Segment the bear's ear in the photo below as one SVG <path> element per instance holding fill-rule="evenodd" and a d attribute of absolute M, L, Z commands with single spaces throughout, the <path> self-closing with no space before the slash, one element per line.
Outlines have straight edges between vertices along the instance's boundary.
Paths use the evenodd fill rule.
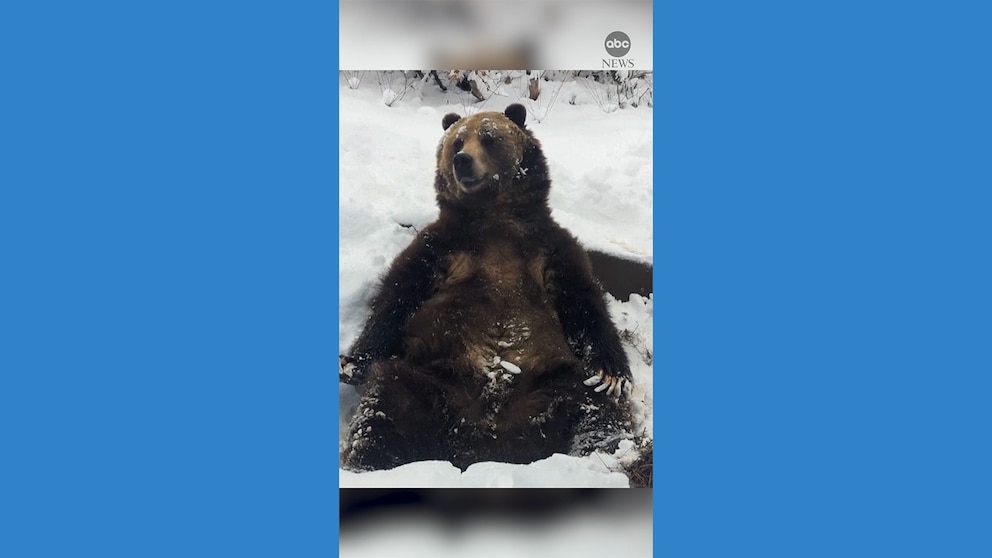
<path fill-rule="evenodd" d="M 462 118 L 459 115 L 454 113 L 448 113 L 443 117 L 442 122 L 443 129 L 446 130 L 453 124 Z"/>
<path fill-rule="evenodd" d="M 526 110 L 524 106 L 520 104 L 515 103 L 510 105 L 505 109 L 504 114 L 512 121 L 523 129 L 526 118 Z"/>

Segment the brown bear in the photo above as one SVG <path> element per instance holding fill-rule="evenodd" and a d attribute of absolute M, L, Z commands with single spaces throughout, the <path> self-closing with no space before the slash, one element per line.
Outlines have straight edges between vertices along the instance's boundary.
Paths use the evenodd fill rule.
<path fill-rule="evenodd" d="M 552 219 L 548 201 L 550 182 L 547 165 L 539 142 L 525 125 L 526 108 L 514 103 L 503 112 L 484 112 L 465 117 L 447 113 L 442 120 L 444 134 L 438 147 L 435 189 L 440 212 L 438 220 L 425 228 L 391 265 L 371 303 L 371 314 L 355 343 L 340 359 L 340 381 L 360 386 L 361 398 L 341 448 L 342 467 L 353 470 L 387 469 L 413 461 L 446 460 L 463 469 L 479 460 L 526 464 L 558 452 L 581 456 L 597 449 L 614 450 L 621 439 L 631 437 L 627 394 L 631 378 L 628 361 L 586 254 L 575 238 Z"/>

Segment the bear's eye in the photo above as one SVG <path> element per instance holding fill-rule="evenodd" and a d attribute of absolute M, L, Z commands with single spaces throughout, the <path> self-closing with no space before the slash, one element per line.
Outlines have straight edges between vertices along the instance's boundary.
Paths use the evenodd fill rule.
<path fill-rule="evenodd" d="M 481 142 L 484 147 L 491 147 L 494 143 L 495 140 L 493 136 L 488 134 L 483 134 L 481 137 Z"/>
<path fill-rule="evenodd" d="M 457 152 L 461 151 L 462 147 L 463 147 L 464 143 L 462 139 L 458 138 L 453 143 L 453 149 Z"/>

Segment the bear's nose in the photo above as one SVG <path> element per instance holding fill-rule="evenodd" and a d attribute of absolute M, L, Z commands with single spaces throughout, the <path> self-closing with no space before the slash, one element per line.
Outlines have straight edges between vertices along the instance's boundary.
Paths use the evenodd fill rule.
<path fill-rule="evenodd" d="M 458 152 L 453 159 L 453 165 L 456 172 L 461 175 L 470 174 L 473 161 L 473 157 L 467 153 L 463 152 Z"/>

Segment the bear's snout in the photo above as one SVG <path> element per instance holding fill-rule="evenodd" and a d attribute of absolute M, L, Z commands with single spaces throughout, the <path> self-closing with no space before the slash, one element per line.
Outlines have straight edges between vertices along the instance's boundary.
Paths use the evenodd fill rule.
<path fill-rule="evenodd" d="M 461 190 L 466 193 L 473 193 L 479 191 L 485 183 L 484 178 L 484 173 L 477 172 L 478 170 L 473 156 L 465 152 L 459 152 L 453 158 L 453 168 L 454 176 Z"/>
<path fill-rule="evenodd" d="M 459 180 L 465 177 L 473 178 L 472 175 L 473 158 L 470 154 L 463 152 L 458 152 L 453 159 L 453 165 L 456 176 Z"/>

